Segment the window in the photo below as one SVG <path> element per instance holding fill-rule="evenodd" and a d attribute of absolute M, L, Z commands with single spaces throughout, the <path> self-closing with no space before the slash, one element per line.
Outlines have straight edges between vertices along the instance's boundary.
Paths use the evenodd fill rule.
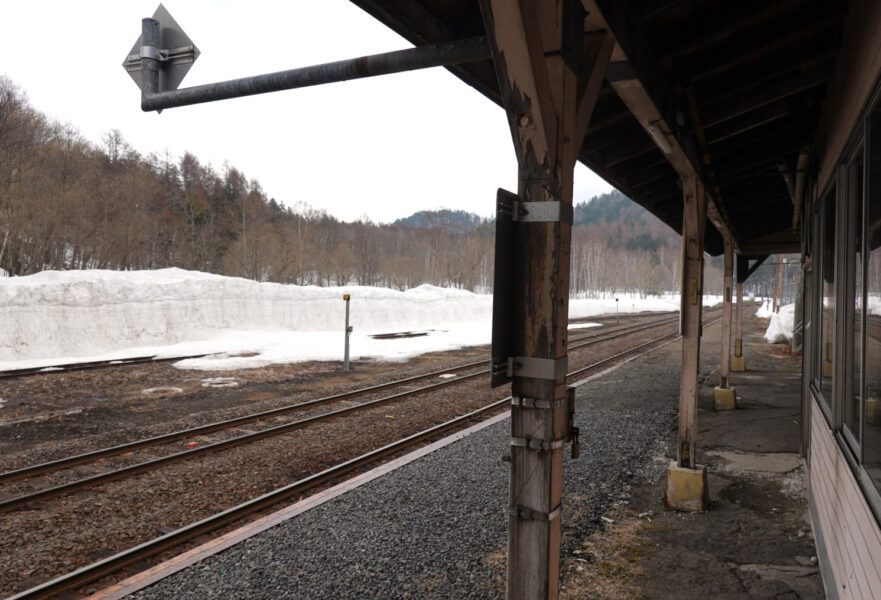
<path fill-rule="evenodd" d="M 864 285 L 865 291 L 865 301 L 863 305 L 866 316 L 865 371 L 865 388 L 863 392 L 863 407 L 865 424 L 862 462 L 867 475 L 875 488 L 881 491 L 881 114 L 877 110 L 870 116 L 867 139 L 868 150 L 866 167 L 865 228 L 865 245 L 866 265 Z"/>
<path fill-rule="evenodd" d="M 820 381 L 819 390 L 827 407 L 833 402 L 833 383 L 835 359 L 835 325 L 836 301 L 835 290 L 836 204 L 836 192 L 834 190 L 824 198 L 821 221 L 821 240 L 820 251 L 821 267 L 819 319 L 818 327 L 819 347 L 818 357 L 820 361 L 818 372 Z"/>
<path fill-rule="evenodd" d="M 846 315 L 845 338 L 850 351 L 847 362 L 847 378 L 843 399 L 842 423 L 854 452 L 859 456 L 859 443 L 861 435 L 862 375 L 863 319 L 863 254 L 862 249 L 864 204 L 863 199 L 863 155 L 861 149 L 849 164 L 846 173 L 847 180 L 846 223 L 845 236 L 846 250 L 844 254 L 848 280 L 852 284 L 847 287 L 854 292 L 848 300 L 849 304 Z"/>

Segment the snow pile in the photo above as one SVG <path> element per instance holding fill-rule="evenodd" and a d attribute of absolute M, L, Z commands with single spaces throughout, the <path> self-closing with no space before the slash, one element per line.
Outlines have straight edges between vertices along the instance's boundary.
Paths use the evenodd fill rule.
<path fill-rule="evenodd" d="M 794 304 L 789 304 L 781 307 L 778 313 L 772 313 L 770 323 L 764 335 L 764 339 L 770 343 L 786 343 L 792 339 L 794 323 Z"/>
<path fill-rule="evenodd" d="M 761 306 L 755 314 L 756 317 L 761 318 L 772 318 L 773 314 L 773 308 L 771 300 L 764 300 Z"/>
<path fill-rule="evenodd" d="M 0 284 L 0 320 L 7 325 L 0 330 L 0 369 L 16 368 L 21 362 L 50 364 L 83 357 L 105 359 L 156 354 L 171 356 L 223 351 L 232 354 L 268 351 L 268 355 L 254 365 L 313 359 L 339 359 L 342 353 L 345 306 L 342 293 L 351 293 L 354 358 L 370 355 L 379 341 L 368 342 L 371 333 L 417 329 L 455 329 L 459 345 L 487 343 L 490 334 L 491 296 L 480 296 L 465 291 L 424 285 L 404 292 L 370 287 L 325 288 L 274 284 L 175 269 L 129 272 L 107 271 L 48 271 L 26 277 L 4 279 Z M 451 346 L 450 339 L 436 339 L 439 350 Z M 404 356 L 414 349 L 407 347 Z"/>
<path fill-rule="evenodd" d="M 490 343 L 492 296 L 425 285 L 403 292 L 383 288 L 354 286 L 325 288 L 276 284 L 175 269 L 153 271 L 47 271 L 32 276 L 0 279 L 0 370 L 91 360 L 106 360 L 155 355 L 169 357 L 202 354 L 212 355 L 178 362 L 176 366 L 212 370 L 246 368 L 309 360 L 342 360 L 344 338 L 345 293 L 351 294 L 351 357 L 355 360 L 370 357 L 399 360 L 422 353 Z M 679 310 L 679 298 L 675 295 L 646 298 L 621 294 L 615 298 L 570 300 L 570 318 L 584 318 L 605 314 Z M 416 330 L 429 332 L 427 336 L 392 339 L 372 339 L 373 334 Z"/>

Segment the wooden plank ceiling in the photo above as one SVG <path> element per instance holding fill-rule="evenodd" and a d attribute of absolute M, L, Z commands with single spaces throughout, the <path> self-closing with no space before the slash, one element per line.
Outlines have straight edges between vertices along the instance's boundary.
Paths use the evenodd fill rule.
<path fill-rule="evenodd" d="M 793 171 L 800 150 L 814 143 L 822 106 L 838 52 L 846 2 L 840 0 L 739 0 L 735 2 L 699 0 L 593 0 L 629 61 L 628 67 L 640 80 L 678 142 L 693 159 L 707 188 L 726 216 L 738 246 L 745 247 L 768 236 L 792 234 L 793 205 L 777 165 L 783 160 Z M 678 176 L 660 149 L 606 81 L 601 92 L 581 154 L 581 162 L 678 231 L 682 229 L 682 198 Z M 415 45 L 485 34 L 477 0 L 351 0 Z M 500 98 L 492 65 L 486 61 L 450 68 L 454 74 L 500 105 Z M 722 237 L 714 227 L 707 227 L 706 250 L 715 255 L 722 252 Z"/>

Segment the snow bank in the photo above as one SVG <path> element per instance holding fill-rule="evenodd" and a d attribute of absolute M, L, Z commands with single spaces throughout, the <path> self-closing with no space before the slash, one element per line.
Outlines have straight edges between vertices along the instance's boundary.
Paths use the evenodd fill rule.
<path fill-rule="evenodd" d="M 178 269 L 152 271 L 48 271 L 25 277 L 0 279 L 0 370 L 91 360 L 108 360 L 136 356 L 173 356 L 208 354 L 212 356 L 178 362 L 176 366 L 203 369 L 233 369 L 309 360 L 342 360 L 345 307 L 343 293 L 351 293 L 352 359 L 375 357 L 399 360 L 421 353 L 490 343 L 492 296 L 425 285 L 403 292 L 381 288 L 356 286 L 324 288 L 267 283 Z M 617 306 L 614 298 L 570 300 L 570 317 L 581 318 L 616 312 L 677 311 L 680 299 L 675 295 L 647 298 L 619 294 Z M 371 334 L 403 331 L 428 332 L 422 337 L 376 340 Z"/>
<path fill-rule="evenodd" d="M 756 317 L 761 318 L 771 318 L 773 315 L 773 308 L 771 300 L 764 300 L 761 306 L 755 314 Z"/>
<path fill-rule="evenodd" d="M 789 304 L 781 307 L 778 313 L 771 313 L 769 325 L 764 335 L 764 339 L 770 343 L 785 343 L 792 339 L 794 323 L 794 304 Z"/>
<path fill-rule="evenodd" d="M 108 271 L 47 271 L 32 276 L 6 279 L 0 282 L 0 320 L 7 324 L 0 332 L 0 362 L 94 356 L 105 358 L 156 353 L 174 355 L 224 351 L 239 353 L 258 351 L 267 344 L 278 350 L 281 341 L 294 343 L 290 349 L 300 360 L 330 358 L 329 346 L 335 359 L 341 354 L 345 309 L 343 293 L 351 293 L 352 323 L 360 334 L 413 329 L 442 329 L 454 324 L 464 344 L 485 343 L 489 335 L 492 297 L 425 285 L 404 292 L 372 287 L 321 288 L 274 284 L 175 269 L 153 271 L 128 272 Z M 283 334 L 295 332 L 300 336 L 298 340 L 282 340 Z M 336 333 L 332 343 L 321 343 L 330 331 Z"/>

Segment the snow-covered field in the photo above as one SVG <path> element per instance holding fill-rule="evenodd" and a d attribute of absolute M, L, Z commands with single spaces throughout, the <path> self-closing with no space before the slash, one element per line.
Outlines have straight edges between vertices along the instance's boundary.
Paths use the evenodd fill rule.
<path fill-rule="evenodd" d="M 403 292 L 382 288 L 355 286 L 325 288 L 276 284 L 175 269 L 151 271 L 47 271 L 28 277 L 0 278 L 0 370 L 64 363 L 151 355 L 168 356 L 212 354 L 204 358 L 182 360 L 176 367 L 211 370 L 243 368 L 310 360 L 342 360 L 345 305 L 343 293 L 351 293 L 351 359 L 372 357 L 399 360 L 422 353 L 490 343 L 492 296 L 425 285 Z M 622 313 L 678 310 L 678 295 L 643 299 L 620 295 L 617 309 Z M 570 318 L 579 319 L 617 311 L 615 299 L 571 299 Z M 402 331 L 428 331 L 428 336 L 377 341 L 372 334 Z M 707 306 L 719 299 L 707 297 Z"/>

